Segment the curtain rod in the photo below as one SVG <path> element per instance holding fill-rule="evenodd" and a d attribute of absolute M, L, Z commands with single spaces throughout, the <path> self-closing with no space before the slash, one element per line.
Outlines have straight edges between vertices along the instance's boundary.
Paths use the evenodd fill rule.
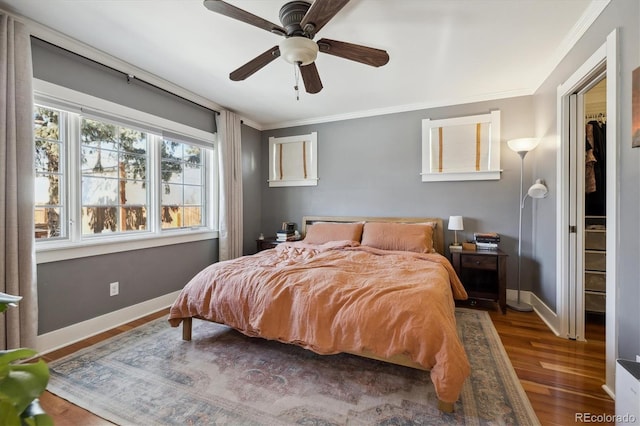
<path fill-rule="evenodd" d="M 125 76 L 128 84 L 130 84 L 133 79 L 155 89 L 171 95 L 195 105 L 213 112 L 217 114 L 221 112 L 210 108 L 192 100 L 151 83 L 137 77 L 133 74 L 127 73 L 113 67 L 72 51 L 66 48 L 59 46 L 41 38 L 31 35 L 31 37 L 52 46 L 71 54 L 118 73 Z"/>

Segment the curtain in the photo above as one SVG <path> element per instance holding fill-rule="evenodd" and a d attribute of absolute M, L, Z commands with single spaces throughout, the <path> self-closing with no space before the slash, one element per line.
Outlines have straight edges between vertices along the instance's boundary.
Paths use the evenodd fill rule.
<path fill-rule="evenodd" d="M 219 148 L 220 195 L 219 206 L 219 261 L 232 259 L 241 256 L 243 251 L 243 206 L 241 142 L 241 124 L 240 119 L 234 112 L 222 111 L 217 118 L 217 124 Z"/>
<path fill-rule="evenodd" d="M 0 12 L 0 292 L 24 297 L 17 308 L 10 308 L 0 318 L 0 350 L 25 346 L 34 346 L 37 333 L 37 295 L 35 267 L 34 228 L 34 172 L 32 65 L 29 33 L 23 24 Z"/>

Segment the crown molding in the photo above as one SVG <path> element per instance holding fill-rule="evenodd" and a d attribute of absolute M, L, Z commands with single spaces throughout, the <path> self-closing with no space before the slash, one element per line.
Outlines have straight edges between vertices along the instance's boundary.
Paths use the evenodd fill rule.
<path fill-rule="evenodd" d="M 611 0 L 592 0 L 591 2 L 581 17 L 555 51 L 549 58 L 541 73 L 545 77 L 541 77 L 539 82 L 536 86 L 534 92 L 538 90 L 555 69 L 572 49 L 600 15 L 604 10 L 610 4 Z"/>
<path fill-rule="evenodd" d="M 349 113 L 283 122 L 273 123 L 263 125 L 261 130 L 270 130 L 309 125 L 363 118 L 428 109 L 488 101 L 533 95 L 534 91 L 531 89 L 520 89 L 509 91 L 484 94 L 480 96 L 443 100 L 435 102 L 430 102 L 407 104 L 384 108 L 366 110 Z"/>
<path fill-rule="evenodd" d="M 123 73 L 145 81 L 162 89 L 186 99 L 209 109 L 220 111 L 226 108 L 209 99 L 201 96 L 166 80 L 154 74 L 137 67 L 125 61 L 119 59 L 105 52 L 53 29 L 41 23 L 15 13 L 11 11 L 0 8 L 0 10 L 12 16 L 24 24 L 27 28 L 32 36 L 39 38 L 67 50 L 117 70 Z"/>

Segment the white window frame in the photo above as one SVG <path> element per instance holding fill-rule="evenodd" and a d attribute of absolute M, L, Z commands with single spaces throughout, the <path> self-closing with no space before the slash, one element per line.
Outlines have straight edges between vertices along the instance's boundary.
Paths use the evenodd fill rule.
<path fill-rule="evenodd" d="M 493 180 L 499 180 L 501 176 L 500 159 L 500 111 L 496 110 L 486 114 L 436 120 L 422 119 L 422 170 L 420 174 L 423 182 L 446 181 Z M 439 128 L 441 132 L 454 131 L 458 138 L 463 134 L 468 136 L 464 139 L 458 139 L 448 140 L 448 147 L 459 145 L 461 148 L 470 146 L 477 137 L 468 137 L 474 133 L 474 128 L 478 125 L 483 125 L 488 127 L 487 137 L 477 141 L 486 146 L 487 156 L 485 164 L 480 165 L 481 170 L 477 170 L 471 162 L 456 161 L 451 168 L 457 171 L 440 171 L 433 165 L 438 159 L 432 157 L 439 143 L 438 138 L 433 136 L 435 130 Z"/>
<path fill-rule="evenodd" d="M 269 137 L 269 187 L 275 187 L 298 186 L 317 186 L 318 182 L 317 161 L 317 132 L 313 132 L 309 134 L 284 137 Z M 281 158 L 280 155 L 284 146 L 289 147 L 299 146 L 299 152 L 302 156 L 303 165 L 306 175 L 282 176 L 279 171 L 284 162 L 286 162 L 286 158 Z M 287 166 L 294 166 L 292 163 Z"/>
<path fill-rule="evenodd" d="M 149 151 L 150 169 L 146 172 L 150 175 L 151 188 L 149 196 L 148 231 L 128 232 L 81 237 L 80 220 L 81 208 L 80 191 L 81 179 L 79 165 L 79 146 L 75 146 L 75 142 L 66 145 L 66 165 L 76 165 L 66 169 L 67 218 L 71 221 L 67 239 L 45 240 L 36 240 L 36 263 L 44 263 L 97 255 L 141 249 L 217 238 L 218 196 L 217 180 L 218 174 L 218 162 L 217 135 L 194 128 L 47 82 L 34 78 L 34 91 L 35 103 L 93 118 L 105 116 L 126 127 L 130 123 L 134 122 L 149 133 Z M 168 132 L 175 138 L 180 139 L 180 135 L 185 136 L 183 142 L 202 146 L 205 150 L 204 164 L 207 170 L 207 191 L 205 191 L 205 226 L 193 228 L 161 229 L 160 222 L 159 192 L 161 188 L 159 154 L 159 145 L 156 139 L 163 139 L 159 133 Z M 79 134 L 69 134 L 67 140 L 79 141 Z M 73 133 L 78 126 L 69 126 Z"/>
<path fill-rule="evenodd" d="M 58 121 L 58 141 L 60 148 L 58 170 L 61 177 L 58 187 L 58 193 L 60 209 L 59 217 L 60 221 L 60 235 L 57 237 L 51 237 L 46 241 L 66 241 L 69 237 L 69 228 L 68 224 L 70 220 L 68 208 L 69 203 L 68 185 L 68 178 L 67 167 L 68 157 L 67 130 L 68 126 L 67 121 L 68 120 L 66 112 L 56 108 L 49 108 L 59 113 Z M 39 173 L 36 169 L 36 175 Z M 35 143 L 35 134 L 34 141 Z"/>

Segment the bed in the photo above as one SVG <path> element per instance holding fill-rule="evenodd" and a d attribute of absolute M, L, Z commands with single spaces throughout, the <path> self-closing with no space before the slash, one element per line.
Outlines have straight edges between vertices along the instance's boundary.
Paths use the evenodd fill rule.
<path fill-rule="evenodd" d="M 247 335 L 298 345 L 321 354 L 349 353 L 429 371 L 437 394 L 439 410 L 451 412 L 470 370 L 469 362 L 457 334 L 455 320 L 455 300 L 468 298 L 450 262 L 443 255 L 443 224 L 440 218 L 310 217 L 303 218 L 302 241 L 281 243 L 276 247 L 248 256 L 212 264 L 197 274 L 184 288 L 170 309 L 168 321 L 174 327 L 183 326 L 182 339 L 191 340 L 192 318 L 225 324 Z"/>

